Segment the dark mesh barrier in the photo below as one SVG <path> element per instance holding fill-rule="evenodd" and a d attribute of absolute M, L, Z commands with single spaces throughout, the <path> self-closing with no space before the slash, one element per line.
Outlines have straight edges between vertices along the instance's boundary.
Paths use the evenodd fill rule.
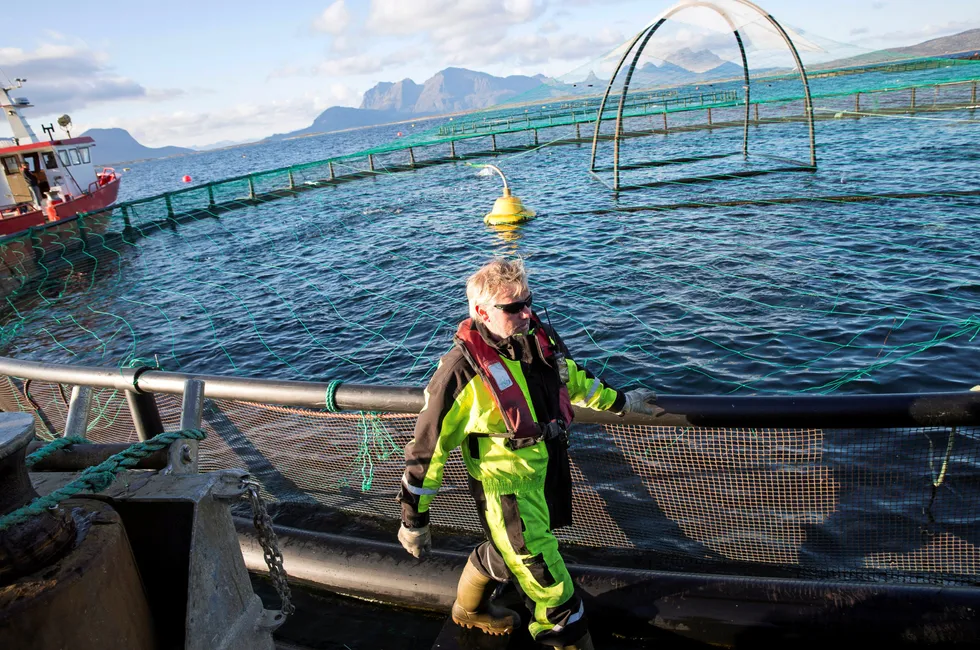
<path fill-rule="evenodd" d="M 931 584 L 979 584 L 980 571 L 980 426 L 814 428 L 686 427 L 583 423 L 574 428 L 570 450 L 575 497 L 575 524 L 558 532 L 559 539 L 593 556 L 644 567 L 746 575 Z M 262 482 L 267 498 L 283 507 L 338 510 L 353 516 L 395 521 L 399 516 L 395 497 L 403 467 L 402 447 L 411 439 L 415 416 L 390 413 L 338 413 L 222 399 L 206 399 L 203 418 L 208 437 L 201 447 L 201 471 L 232 467 L 245 467 Z M 0 385 L 0 409 L 34 412 L 40 434 L 50 438 L 64 429 L 71 386 L 6 378 Z M 458 451 L 446 468 L 444 486 L 432 509 L 434 525 L 478 534 L 479 526 Z M 96 389 L 87 437 L 96 442 L 128 442 L 137 439 L 122 390 Z M 180 396 L 157 394 L 157 401 L 166 429 L 178 429 Z"/>

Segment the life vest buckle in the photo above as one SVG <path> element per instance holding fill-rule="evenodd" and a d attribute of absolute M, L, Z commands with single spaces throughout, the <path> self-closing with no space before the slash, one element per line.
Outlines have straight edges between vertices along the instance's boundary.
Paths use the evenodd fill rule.
<path fill-rule="evenodd" d="M 546 441 L 559 440 L 567 444 L 568 440 L 568 430 L 567 426 L 561 418 L 550 421 L 542 427 L 541 439 Z"/>

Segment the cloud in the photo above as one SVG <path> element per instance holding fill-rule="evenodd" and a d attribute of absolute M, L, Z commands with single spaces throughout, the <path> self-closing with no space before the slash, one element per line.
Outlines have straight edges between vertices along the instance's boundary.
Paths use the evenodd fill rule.
<path fill-rule="evenodd" d="M 102 103 L 124 100 L 140 100 L 155 101 L 172 98 L 183 91 L 171 90 L 149 91 L 136 81 L 119 75 L 113 72 L 106 54 L 91 49 L 82 43 L 70 44 L 42 44 L 33 51 L 16 48 L 0 48 L 0 67 L 9 74 L 19 78 L 27 78 L 29 83 L 18 93 L 29 97 L 41 112 L 52 113 L 67 112 Z"/>
<path fill-rule="evenodd" d="M 382 71 L 390 66 L 404 63 L 407 58 L 412 58 L 414 50 L 410 48 L 403 48 L 397 51 L 382 55 L 366 54 L 349 56 L 325 60 L 316 65 L 310 72 L 315 75 L 337 77 L 367 75 Z"/>
<path fill-rule="evenodd" d="M 114 127 L 124 128 L 146 146 L 180 145 L 188 146 L 201 141 L 202 137 L 209 141 L 257 139 L 309 126 L 320 112 L 333 105 L 357 106 L 362 98 L 359 92 L 343 84 L 333 84 L 317 92 L 290 99 L 259 103 L 245 103 L 213 110 L 196 112 L 183 110 L 123 119 L 115 118 L 96 124 L 78 124 L 79 131 L 95 127 L 105 128 Z"/>
<path fill-rule="evenodd" d="M 486 65 L 506 62 L 520 66 L 538 65 L 558 61 L 574 61 L 599 55 L 620 44 L 624 39 L 623 35 L 615 30 L 604 29 L 591 36 L 576 34 L 522 34 L 506 37 L 500 40 L 483 42 L 479 48 L 469 48 L 463 39 L 453 39 L 440 44 L 447 62 L 454 65 Z"/>
<path fill-rule="evenodd" d="M 402 0 L 371 0 L 367 24 L 368 29 L 380 34 L 395 35 L 427 34 L 436 40 L 458 36 L 472 35 L 488 31 L 498 33 L 506 30 L 509 26 L 527 23 L 538 17 L 546 8 L 546 0 L 485 0 L 481 2 L 454 0 L 415 0 L 409 3 Z"/>
<path fill-rule="evenodd" d="M 357 47 L 357 40 L 346 36 L 337 36 L 332 39 L 330 47 L 331 51 L 338 53 L 344 53 L 354 51 Z"/>
<path fill-rule="evenodd" d="M 346 76 L 370 74 L 382 70 L 384 66 L 381 57 L 373 55 L 354 55 L 346 57 L 326 60 L 317 65 L 314 70 L 316 74 L 331 76 Z"/>
<path fill-rule="evenodd" d="M 285 64 L 272 70 L 266 77 L 266 81 L 278 78 L 301 76 L 305 73 L 305 69 L 301 66 L 290 64 Z"/>
<path fill-rule="evenodd" d="M 321 13 L 313 22 L 313 27 L 314 31 L 336 35 L 343 33 L 350 23 L 350 15 L 345 4 L 345 0 L 337 0 Z"/>
<path fill-rule="evenodd" d="M 382 35 L 411 38 L 417 43 L 422 43 L 432 58 L 443 65 L 476 66 L 503 64 L 514 66 L 538 65 L 546 62 L 567 61 L 597 56 L 625 39 L 618 31 L 606 29 L 587 35 L 561 33 L 559 24 L 551 18 L 532 33 L 532 23 L 543 15 L 550 3 L 546 0 L 421 0 L 410 2 L 400 0 L 371 0 L 366 26 L 367 31 Z"/>
<path fill-rule="evenodd" d="M 977 27 L 976 21 L 952 21 L 942 24 L 926 24 L 916 29 L 891 32 L 882 35 L 867 39 L 869 41 L 885 47 L 898 47 L 912 45 L 928 40 L 951 35 Z"/>

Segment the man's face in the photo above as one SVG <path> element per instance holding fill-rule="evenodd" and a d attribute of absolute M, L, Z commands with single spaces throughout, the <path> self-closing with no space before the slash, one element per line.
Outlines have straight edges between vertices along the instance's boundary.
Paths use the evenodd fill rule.
<path fill-rule="evenodd" d="M 527 300 L 530 294 L 528 290 L 519 286 L 501 289 L 489 305 L 477 306 L 477 313 L 491 334 L 502 339 L 518 334 L 528 334 L 531 313 L 531 306 L 524 306 L 515 313 L 508 313 L 494 305 L 506 305 Z"/>

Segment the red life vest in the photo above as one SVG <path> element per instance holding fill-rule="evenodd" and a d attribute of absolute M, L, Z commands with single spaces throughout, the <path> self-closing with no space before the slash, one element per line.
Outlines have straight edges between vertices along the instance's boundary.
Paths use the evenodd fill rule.
<path fill-rule="evenodd" d="M 502 414 L 508 433 L 515 438 L 538 437 L 542 435 L 542 427 L 534 421 L 529 404 L 523 392 L 497 351 L 488 344 L 474 327 L 472 319 L 468 318 L 459 325 L 456 335 L 456 339 L 468 354 Z M 532 314 L 532 323 L 537 339 L 546 361 L 553 364 L 555 356 L 554 348 L 538 318 Z M 567 387 L 561 383 L 559 390 L 559 410 L 564 427 L 570 425 L 574 416 Z"/>

